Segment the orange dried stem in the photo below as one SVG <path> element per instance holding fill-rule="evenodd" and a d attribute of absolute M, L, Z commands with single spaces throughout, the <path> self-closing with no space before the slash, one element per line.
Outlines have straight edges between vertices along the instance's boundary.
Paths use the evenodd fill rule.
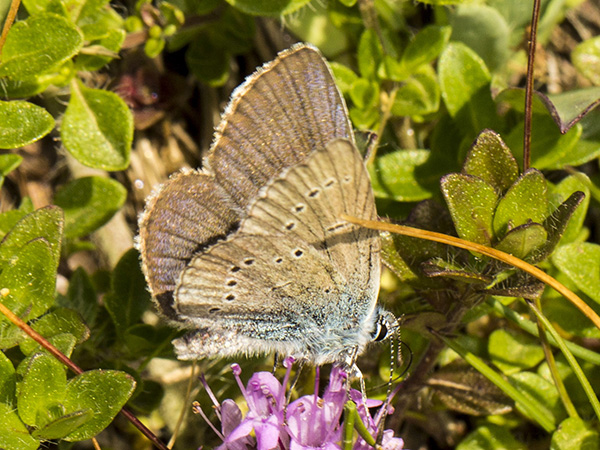
<path fill-rule="evenodd" d="M 10 8 L 6 17 L 0 38 L 0 55 L 1 55 L 4 44 L 6 40 L 7 35 L 16 17 L 18 9 L 20 5 L 20 0 L 12 0 Z"/>
<path fill-rule="evenodd" d="M 367 228 L 399 234 L 403 235 L 437 242 L 480 253 L 518 268 L 531 275 L 554 289 L 568 300 L 593 322 L 596 327 L 600 329 L 600 318 L 583 300 L 561 283 L 538 268 L 510 254 L 482 245 L 444 234 L 400 225 L 396 225 L 383 222 L 354 218 L 343 214 L 342 218 L 347 221 Z"/>

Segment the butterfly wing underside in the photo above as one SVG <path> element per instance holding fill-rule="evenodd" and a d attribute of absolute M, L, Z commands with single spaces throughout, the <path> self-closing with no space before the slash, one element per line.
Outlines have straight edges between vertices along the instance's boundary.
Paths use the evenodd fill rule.
<path fill-rule="evenodd" d="M 377 217 L 368 175 L 361 157 L 352 143 L 346 140 L 334 140 L 324 148 L 316 150 L 302 163 L 289 168 L 260 191 L 238 231 L 195 257 L 182 273 L 175 292 L 177 313 L 199 328 L 205 339 L 196 340 L 193 348 L 179 349 L 180 353 L 191 352 L 190 358 L 238 353 L 251 341 L 256 352 L 275 350 L 282 352 L 300 354 L 310 359 L 316 352 L 336 353 L 349 345 L 340 335 L 359 336 L 374 311 L 379 283 L 379 240 L 376 232 L 344 222 L 340 217 L 342 213 L 368 219 Z M 225 337 L 228 345 L 215 345 L 208 336 Z M 217 328 L 219 333 L 206 333 Z"/>
<path fill-rule="evenodd" d="M 286 168 L 301 163 L 314 148 L 322 148 L 333 138 L 352 139 L 352 131 L 345 104 L 334 82 L 329 68 L 318 50 L 303 43 L 283 52 L 273 61 L 266 64 L 236 89 L 219 125 L 214 143 L 204 162 L 203 171 L 187 171 L 178 173 L 153 194 L 140 218 L 140 231 L 138 245 L 142 258 L 142 265 L 149 287 L 161 313 L 169 319 L 179 322 L 183 320 L 176 311 L 173 295 L 180 274 L 194 256 L 219 240 L 224 239 L 238 228 L 246 214 L 249 203 L 255 199 L 259 191 Z"/>

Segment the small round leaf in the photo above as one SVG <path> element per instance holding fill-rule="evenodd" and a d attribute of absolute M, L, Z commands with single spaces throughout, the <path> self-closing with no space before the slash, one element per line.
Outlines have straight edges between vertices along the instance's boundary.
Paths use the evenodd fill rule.
<path fill-rule="evenodd" d="M 53 117 L 43 108 L 25 101 L 18 101 L 6 102 L 0 101 L 0 148 L 7 149 L 19 147 L 29 144 L 38 140 L 50 132 L 53 128 L 55 123 Z"/>
<path fill-rule="evenodd" d="M 72 83 L 71 97 L 61 125 L 61 137 L 67 150 L 79 161 L 86 166 L 107 170 L 123 170 L 128 166 L 131 145 L 133 137 L 133 118 L 126 104 L 118 95 L 104 90 L 87 88 L 79 82 Z"/>
<path fill-rule="evenodd" d="M 75 238 L 82 237 L 96 230 L 109 221 L 112 217 L 121 207 L 125 201 L 127 193 L 124 187 L 116 181 L 103 177 L 83 177 L 70 182 L 59 190 L 54 199 L 55 204 L 63 209 L 65 216 L 65 235 L 69 238 Z"/>

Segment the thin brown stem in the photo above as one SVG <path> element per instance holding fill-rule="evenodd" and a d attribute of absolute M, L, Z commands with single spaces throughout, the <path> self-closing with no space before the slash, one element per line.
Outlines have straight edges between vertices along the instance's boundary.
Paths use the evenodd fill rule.
<path fill-rule="evenodd" d="M 531 155 L 531 137 L 532 115 L 533 90 L 534 86 L 534 70 L 537 39 L 537 32 L 540 13 L 540 0 L 534 0 L 529 41 L 527 74 L 526 81 L 525 114 L 524 119 L 523 166 L 525 171 L 530 167 Z"/>

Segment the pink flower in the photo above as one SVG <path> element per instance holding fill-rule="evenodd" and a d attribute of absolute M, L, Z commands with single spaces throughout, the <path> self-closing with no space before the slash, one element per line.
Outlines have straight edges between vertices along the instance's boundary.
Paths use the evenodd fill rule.
<path fill-rule="evenodd" d="M 238 364 L 231 366 L 248 407 L 248 412 L 243 419 L 240 408 L 231 400 L 225 400 L 220 406 L 204 380 L 205 387 L 215 403 L 221 420 L 221 436 L 224 442 L 216 450 L 340 450 L 342 435 L 342 413 L 349 396 L 356 403 L 359 416 L 371 434 L 375 436 L 381 413 L 374 418 L 370 415 L 368 407 L 379 406 L 381 402 L 369 401 L 365 404 L 362 394 L 358 391 L 352 389 L 348 390 L 347 375 L 340 367 L 333 367 L 328 385 L 321 399 L 318 395 L 318 385 L 313 395 L 306 395 L 286 405 L 285 391 L 289 380 L 293 358 L 287 358 L 284 362 L 287 371 L 282 385 L 270 372 L 260 372 L 253 374 L 245 388 L 240 378 L 241 370 Z M 382 446 L 383 450 L 403 450 L 403 440 L 394 436 L 392 430 L 386 430 L 383 434 Z M 371 448 L 361 437 L 354 443 L 353 450 L 367 450 Z"/>

